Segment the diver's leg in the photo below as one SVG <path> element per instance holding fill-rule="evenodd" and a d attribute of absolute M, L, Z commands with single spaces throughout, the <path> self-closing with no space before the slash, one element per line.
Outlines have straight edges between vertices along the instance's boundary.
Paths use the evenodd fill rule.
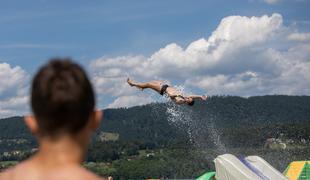
<path fill-rule="evenodd" d="M 135 82 L 128 78 L 127 81 L 127 82 L 130 86 L 134 86 L 143 90 L 144 89 L 148 88 L 152 89 L 156 91 L 160 91 L 161 89 L 161 81 L 152 81 L 144 83 L 141 83 Z"/>

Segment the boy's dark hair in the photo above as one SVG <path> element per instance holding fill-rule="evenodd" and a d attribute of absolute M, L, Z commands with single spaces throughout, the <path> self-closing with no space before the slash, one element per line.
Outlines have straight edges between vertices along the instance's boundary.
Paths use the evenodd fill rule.
<path fill-rule="evenodd" d="M 33 113 L 37 120 L 40 135 L 54 136 L 62 132 L 73 134 L 81 130 L 87 123 L 92 112 L 93 112 L 95 105 L 95 95 L 91 84 L 84 70 L 77 64 L 68 58 L 52 58 L 50 62 L 42 67 L 35 76 L 32 83 L 31 98 L 31 105 Z"/>
<path fill-rule="evenodd" d="M 191 102 L 187 103 L 189 106 L 193 106 L 195 102 L 193 99 Z"/>

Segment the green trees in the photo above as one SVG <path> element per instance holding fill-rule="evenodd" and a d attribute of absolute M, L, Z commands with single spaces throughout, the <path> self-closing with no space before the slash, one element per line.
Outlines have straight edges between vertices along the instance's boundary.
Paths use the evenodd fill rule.
<path fill-rule="evenodd" d="M 157 103 L 136 107 L 104 110 L 104 118 L 98 130 L 94 135 L 87 155 L 87 161 L 92 163 L 85 163 L 87 167 L 99 174 L 104 176 L 111 175 L 115 177 L 126 179 L 131 178 L 158 178 L 162 177 L 177 178 L 190 178 L 197 177 L 205 171 L 214 169 L 212 161 L 219 153 L 252 154 L 258 154 L 275 163 L 276 167 L 282 168 L 290 158 L 301 159 L 310 155 L 310 139 L 310 96 L 263 96 L 246 98 L 230 96 L 214 96 L 205 101 L 197 101 L 194 106 L 175 106 L 170 103 Z M 32 148 L 37 147 L 36 141 L 24 124 L 21 117 L 0 119 L 0 160 L 21 160 L 29 156 Z M 279 138 L 288 143 L 286 152 L 280 150 L 274 151 L 263 148 L 267 138 Z M 3 156 L 19 150 L 23 153 L 12 156 Z M 175 112 L 173 122 L 171 118 L 172 114 L 167 109 L 171 109 Z M 285 152 L 288 158 L 279 159 Z M 148 157 L 147 153 L 155 153 Z"/>

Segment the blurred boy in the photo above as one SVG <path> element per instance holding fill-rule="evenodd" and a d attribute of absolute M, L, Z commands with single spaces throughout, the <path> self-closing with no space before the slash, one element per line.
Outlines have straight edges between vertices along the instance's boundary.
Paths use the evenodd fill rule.
<path fill-rule="evenodd" d="M 103 113 L 95 110 L 95 96 L 90 82 L 84 70 L 78 65 L 74 63 L 69 59 L 53 59 L 39 70 L 33 79 L 31 93 L 31 105 L 34 116 L 25 117 L 25 121 L 34 136 L 38 139 L 39 145 L 38 152 L 30 158 L 0 174 L 0 180 L 33 180 L 72 179 L 77 180 L 81 179 L 94 180 L 100 179 L 98 176 L 85 169 L 80 165 L 83 161 L 91 135 L 98 127 Z"/>

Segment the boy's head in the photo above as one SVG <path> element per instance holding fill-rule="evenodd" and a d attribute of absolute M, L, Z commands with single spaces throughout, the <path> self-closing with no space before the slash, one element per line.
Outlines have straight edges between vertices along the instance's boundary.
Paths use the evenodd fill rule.
<path fill-rule="evenodd" d="M 42 67 L 35 76 L 32 83 L 31 96 L 31 105 L 34 115 L 38 131 L 36 132 L 41 136 L 56 137 L 57 135 L 65 133 L 68 134 L 76 134 L 88 125 L 90 119 L 93 114 L 95 106 L 95 96 L 90 82 L 84 70 L 77 64 L 66 58 L 55 58 L 50 60 L 50 62 Z"/>

